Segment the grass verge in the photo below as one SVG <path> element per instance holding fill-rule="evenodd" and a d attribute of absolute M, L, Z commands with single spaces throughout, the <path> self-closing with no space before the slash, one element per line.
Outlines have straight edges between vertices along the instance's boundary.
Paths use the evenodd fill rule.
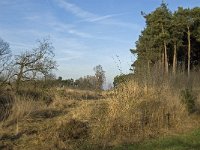
<path fill-rule="evenodd" d="M 121 146 L 113 148 L 113 150 L 199 150 L 200 148 L 200 129 L 198 129 L 190 133 L 181 135 L 167 137 L 158 139 L 148 140 L 144 142 L 138 144 L 126 145 Z"/>

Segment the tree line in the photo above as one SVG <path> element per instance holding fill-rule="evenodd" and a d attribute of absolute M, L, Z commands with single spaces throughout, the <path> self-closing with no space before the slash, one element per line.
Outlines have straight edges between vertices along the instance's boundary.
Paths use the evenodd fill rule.
<path fill-rule="evenodd" d="M 61 87 L 68 87 L 81 89 L 96 90 L 102 90 L 103 88 L 103 86 L 106 80 L 105 73 L 105 71 L 104 71 L 102 66 L 100 65 L 98 65 L 93 68 L 93 69 L 95 73 L 94 75 L 89 75 L 82 77 L 81 77 L 78 79 L 71 79 L 73 78 L 64 80 L 63 81 L 62 77 L 58 77 L 58 82 Z"/>
<path fill-rule="evenodd" d="M 88 75 L 75 80 L 71 79 L 64 80 L 60 76 L 57 80 L 55 74 L 52 72 L 57 69 L 58 66 L 55 60 L 54 48 L 52 44 L 49 39 L 45 39 L 38 41 L 38 45 L 34 48 L 29 50 L 24 51 L 17 55 L 12 55 L 12 51 L 11 51 L 9 43 L 0 38 L 0 87 L 7 85 L 13 86 L 17 92 L 24 84 L 34 85 L 35 88 L 43 86 L 64 86 L 82 89 L 103 90 L 103 85 L 105 81 L 105 72 L 100 64 L 93 68 L 95 75 Z"/>
<path fill-rule="evenodd" d="M 168 9 L 167 4 L 163 3 L 159 7 L 152 12 L 148 14 L 143 12 L 141 13 L 144 18 L 146 22 L 146 26 L 139 37 L 138 41 L 136 43 L 136 48 L 131 50 L 131 54 L 137 55 L 137 59 L 132 65 L 131 70 L 134 70 L 134 75 L 140 75 L 149 74 L 155 67 L 165 75 L 171 74 L 176 75 L 177 71 L 181 71 L 187 73 L 189 78 L 191 70 L 195 71 L 199 71 L 200 61 L 200 7 L 191 8 L 193 9 L 179 7 L 176 11 L 172 12 Z"/>
<path fill-rule="evenodd" d="M 0 38 L 0 81 L 1 87 L 8 84 L 15 87 L 16 91 L 18 91 L 20 87 L 23 82 L 29 82 L 27 81 L 35 82 L 39 80 L 47 81 L 50 78 L 54 77 L 54 75 L 52 75 L 52 71 L 56 69 L 57 69 L 57 64 L 55 60 L 54 59 L 55 54 L 54 53 L 54 48 L 51 43 L 49 39 L 45 39 L 38 41 L 38 46 L 30 50 L 28 50 L 24 51 L 17 55 L 12 55 L 12 52 L 9 43 Z"/>

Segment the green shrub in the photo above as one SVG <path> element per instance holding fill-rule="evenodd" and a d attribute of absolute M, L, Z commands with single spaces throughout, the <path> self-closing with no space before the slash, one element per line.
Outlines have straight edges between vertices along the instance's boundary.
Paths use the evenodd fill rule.
<path fill-rule="evenodd" d="M 196 96 L 191 89 L 184 89 L 186 90 L 182 90 L 181 93 L 181 98 L 183 103 L 187 105 L 186 106 L 188 110 L 189 113 L 194 113 L 196 110 L 196 103 L 197 97 Z"/>

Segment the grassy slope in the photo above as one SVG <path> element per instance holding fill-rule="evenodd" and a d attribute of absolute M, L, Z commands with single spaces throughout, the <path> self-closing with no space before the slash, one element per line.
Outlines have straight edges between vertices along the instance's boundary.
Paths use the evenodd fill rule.
<path fill-rule="evenodd" d="M 89 118 L 90 110 L 95 109 L 95 112 L 102 109 L 100 104 L 104 104 L 104 100 L 92 101 L 91 100 L 85 101 L 75 101 L 65 100 L 61 99 L 61 106 L 57 106 L 53 109 L 49 109 L 44 111 L 36 112 L 38 113 L 19 121 L 19 134 L 17 135 L 15 134 L 16 126 L 15 124 L 10 126 L 10 127 L 0 131 L 0 149 L 18 149 L 22 150 L 31 149 L 35 150 L 40 149 L 69 149 L 67 143 L 61 141 L 61 140 L 58 136 L 58 129 L 63 122 L 67 122 L 71 118 L 75 118 L 79 120 L 88 120 L 93 118 Z M 195 149 L 200 150 L 200 129 L 190 132 L 186 134 L 151 140 L 147 140 L 144 142 L 138 144 L 128 145 L 122 145 L 114 148 L 110 147 L 107 149 L 120 150 L 186 150 Z M 103 148 L 101 145 L 101 147 L 84 143 L 86 144 L 81 144 L 80 149 L 98 150 Z"/>
<path fill-rule="evenodd" d="M 196 130 L 191 133 L 176 136 L 168 137 L 160 139 L 149 140 L 139 144 L 130 145 L 126 145 L 114 148 L 114 150 L 200 150 L 200 129 Z"/>

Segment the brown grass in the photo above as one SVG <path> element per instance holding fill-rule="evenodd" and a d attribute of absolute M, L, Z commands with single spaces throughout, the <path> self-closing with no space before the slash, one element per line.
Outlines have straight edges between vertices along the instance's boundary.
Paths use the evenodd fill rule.
<path fill-rule="evenodd" d="M 178 132 L 182 132 L 188 128 L 191 124 L 191 119 L 188 114 L 187 110 L 184 104 L 180 101 L 179 91 L 172 91 L 168 86 L 164 86 L 161 88 L 152 88 L 147 90 L 143 87 L 139 86 L 136 82 L 129 82 L 128 84 L 124 84 L 117 88 L 114 92 L 114 96 L 106 100 L 102 103 L 101 107 L 97 108 L 100 105 L 94 104 L 93 105 L 92 111 L 90 107 L 83 109 L 79 109 L 79 114 L 84 114 L 88 112 L 86 116 L 91 119 L 91 122 L 93 127 L 93 131 L 91 136 L 94 142 L 93 144 L 96 142 L 102 145 L 114 145 L 122 143 L 129 143 L 141 141 L 145 139 L 152 138 Z"/>
<path fill-rule="evenodd" d="M 154 138 L 165 135 L 183 132 L 196 127 L 198 123 L 189 115 L 185 105 L 181 102 L 180 93 L 179 89 L 175 90 L 170 88 L 167 84 L 157 87 L 153 87 L 149 88 L 145 86 L 143 87 L 132 81 L 128 83 L 122 85 L 112 92 L 108 93 L 109 97 L 104 100 L 99 101 L 95 102 L 88 101 L 79 103 L 80 106 L 72 112 L 74 118 L 81 120 L 89 121 L 90 125 L 92 129 L 92 133 L 90 139 L 91 145 L 97 144 L 105 146 L 110 145 L 116 145 L 122 143 L 129 143 L 141 141 L 145 139 Z"/>
<path fill-rule="evenodd" d="M 8 118 L 0 123 L 2 124 L 0 132 L 0 145 L 2 141 L 5 146 L 11 147 L 17 149 L 44 149 L 78 149 L 80 148 L 91 149 L 92 145 L 96 145 L 96 149 L 101 149 L 110 146 L 143 141 L 143 140 L 183 132 L 198 127 L 199 119 L 198 114 L 189 114 L 186 105 L 181 102 L 180 91 L 181 90 L 172 88 L 167 84 L 163 84 L 159 86 L 149 87 L 145 85 L 139 85 L 137 82 L 131 81 L 121 85 L 112 91 L 101 93 L 101 98 L 99 99 L 95 97 L 94 100 L 88 99 L 79 99 L 84 95 L 98 95 L 99 93 L 88 91 L 82 91 L 78 90 L 71 91 L 68 89 L 60 89 L 54 90 L 55 95 L 52 103 L 48 105 L 42 100 L 37 101 L 29 97 L 23 96 L 15 96 L 15 101 L 13 105 L 11 113 Z M 197 104 L 199 104 L 199 94 L 198 99 Z"/>

